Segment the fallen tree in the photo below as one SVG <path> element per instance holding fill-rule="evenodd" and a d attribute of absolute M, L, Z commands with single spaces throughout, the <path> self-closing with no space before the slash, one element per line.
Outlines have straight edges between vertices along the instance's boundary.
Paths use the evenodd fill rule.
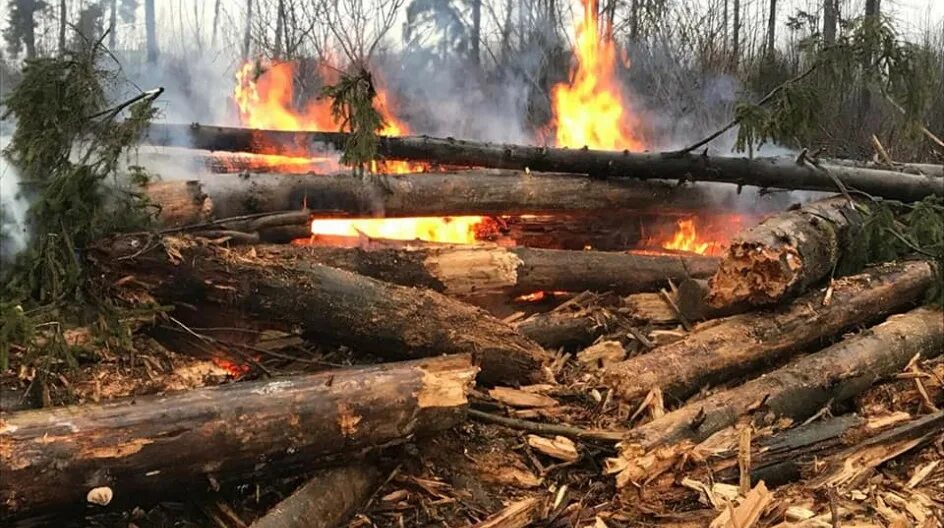
<path fill-rule="evenodd" d="M 669 280 L 680 281 L 690 278 L 707 278 L 717 270 L 717 258 L 698 255 L 649 254 L 626 252 L 575 251 L 519 248 L 446 246 L 411 249 L 363 249 L 310 246 L 257 246 L 254 251 L 260 259 L 303 260 L 346 270 L 396 284 L 429 288 L 451 296 L 464 298 L 496 294 L 517 295 L 542 291 L 588 291 L 626 293 L 657 290 Z"/>
<path fill-rule="evenodd" d="M 775 303 L 788 296 L 796 294 L 832 273 L 853 236 L 866 217 L 843 197 L 834 197 L 807 204 L 797 209 L 770 217 L 757 226 L 748 229 L 733 239 L 726 254 L 722 259 L 718 271 L 710 282 L 709 305 L 716 308 L 724 308 L 743 303 L 758 305 Z"/>
<path fill-rule="evenodd" d="M 210 480 L 245 479 L 274 472 L 311 468 L 338 459 L 450 428 L 463 418 L 476 370 L 469 357 L 460 355 L 360 368 L 343 369 L 266 381 L 237 383 L 167 395 L 147 396 L 100 405 L 87 405 L 11 413 L 4 418 L 0 433 L 3 447 L 0 452 L 0 509 L 5 515 L 22 514 L 44 508 L 81 506 L 91 490 L 107 487 L 116 502 L 138 504 L 147 494 L 182 486 L 201 491 L 210 486 Z"/>
<path fill-rule="evenodd" d="M 734 425 L 740 418 L 751 415 L 769 423 L 783 417 L 802 421 L 828 405 L 842 403 L 862 392 L 877 381 L 899 373 L 917 353 L 928 359 L 944 353 L 944 317 L 939 309 L 924 307 L 891 317 L 887 321 L 818 352 L 797 360 L 779 369 L 732 389 L 726 390 L 688 404 L 629 432 L 622 445 L 628 451 L 647 450 L 657 446 L 684 440 L 701 441 L 722 429 Z"/>
<path fill-rule="evenodd" d="M 692 153 L 639 153 L 484 143 L 421 136 L 381 137 L 377 152 L 382 159 L 423 161 L 444 165 L 587 174 L 599 177 L 618 177 L 694 181 L 710 181 L 762 187 L 835 192 L 837 179 L 846 187 L 876 196 L 905 201 L 916 201 L 930 195 L 944 196 L 944 183 L 937 177 L 898 172 L 836 165 L 813 165 L 804 159 L 711 157 Z M 153 124 L 142 141 L 149 144 L 239 152 L 270 152 L 274 148 L 296 156 L 298 152 L 322 153 L 326 150 L 342 150 L 348 137 L 345 133 L 277 131 L 193 125 Z"/>
<path fill-rule="evenodd" d="M 248 316 L 275 324 L 300 327 L 315 337 L 355 347 L 390 359 L 409 359 L 447 353 L 471 353 L 482 369 L 481 378 L 484 382 L 526 383 L 544 380 L 543 365 L 548 356 L 540 346 L 482 310 L 449 298 L 433 291 L 390 284 L 337 269 L 305 261 L 296 254 L 257 256 L 252 248 L 235 250 L 185 237 L 153 238 L 147 235 L 126 235 L 103 241 L 89 250 L 89 260 L 105 287 L 118 297 L 152 296 L 164 303 L 178 303 L 178 317 L 195 326 L 207 326 L 200 323 L 199 304 L 209 303 L 233 308 Z M 143 287 L 143 292 L 128 290 Z"/>
<path fill-rule="evenodd" d="M 621 399 L 634 404 L 656 387 L 675 400 L 683 400 L 706 385 L 721 383 L 767 364 L 774 364 L 850 327 L 871 322 L 911 306 L 921 299 L 936 278 L 934 265 L 924 260 L 876 266 L 859 275 L 835 280 L 830 301 L 823 307 L 825 295 L 819 291 L 810 292 L 789 304 L 770 311 L 752 312 L 730 317 L 695 330 L 683 339 L 611 366 L 605 371 L 604 380 Z"/>

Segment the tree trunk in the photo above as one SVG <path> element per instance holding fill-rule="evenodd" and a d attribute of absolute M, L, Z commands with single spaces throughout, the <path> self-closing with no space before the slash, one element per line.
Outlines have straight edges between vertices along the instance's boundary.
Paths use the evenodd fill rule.
<path fill-rule="evenodd" d="M 212 27 L 211 48 L 216 49 L 218 29 L 219 22 L 220 8 L 221 0 L 216 0 L 214 6 L 214 11 L 213 18 Z"/>
<path fill-rule="evenodd" d="M 708 277 L 716 269 L 717 259 L 703 256 L 657 255 L 610 252 L 550 250 L 523 248 L 490 248 L 451 246 L 416 249 L 366 249 L 307 246 L 257 246 L 252 250 L 263 260 L 301 260 L 342 269 L 390 283 L 433 289 L 452 297 L 467 298 L 497 295 L 515 296 L 540 291 L 586 291 L 626 293 L 657 290 L 669 280 L 678 282 L 690 277 Z"/>
<path fill-rule="evenodd" d="M 476 69 L 480 68 L 481 52 L 481 14 L 482 0 L 471 0 L 472 22 L 471 45 L 470 47 L 471 61 Z"/>
<path fill-rule="evenodd" d="M 922 297 L 936 278 L 931 264 L 923 260 L 875 267 L 864 273 L 837 281 L 829 305 L 823 306 L 823 292 L 812 292 L 772 312 L 754 312 L 732 317 L 696 330 L 681 340 L 610 367 L 604 378 L 622 400 L 632 403 L 642 399 L 652 388 L 658 388 L 675 401 L 683 400 L 708 384 L 715 385 L 748 373 L 766 364 L 775 364 L 849 328 L 868 323 L 912 305 Z"/>
<path fill-rule="evenodd" d="M 733 17 L 732 40 L 732 70 L 736 72 L 738 68 L 740 56 L 740 28 L 741 22 L 740 18 L 741 14 L 741 7 L 740 0 L 733 0 Z"/>
<path fill-rule="evenodd" d="M 307 210 L 317 216 L 392 217 L 541 214 L 575 212 L 604 212 L 622 210 L 691 213 L 704 210 L 728 210 L 726 199 L 736 200 L 732 189 L 730 195 L 722 197 L 705 187 L 680 187 L 662 182 L 644 182 L 628 180 L 598 180 L 551 174 L 526 174 L 508 171 L 469 170 L 446 173 L 426 173 L 356 177 L 348 173 L 321 175 L 262 174 L 219 176 L 202 179 L 202 188 L 212 201 L 215 218 L 224 218 L 260 213 Z"/>
<path fill-rule="evenodd" d="M 250 54 L 252 21 L 253 15 L 253 6 L 254 0 L 247 0 L 247 6 L 242 53 L 243 60 L 245 61 L 249 60 Z"/>
<path fill-rule="evenodd" d="M 286 51 L 286 46 L 283 45 L 285 32 L 285 25 L 286 21 L 285 12 L 284 0 L 278 0 L 276 17 L 277 17 L 276 23 L 275 40 L 275 57 L 282 57 L 284 52 Z"/>
<path fill-rule="evenodd" d="M 944 196 L 944 186 L 939 179 L 897 172 L 838 166 L 813 167 L 790 158 L 744 158 L 710 157 L 700 154 L 660 153 L 638 153 L 483 143 L 421 136 L 381 137 L 377 152 L 382 159 L 423 161 L 441 165 L 587 174 L 596 177 L 624 177 L 686 181 L 700 180 L 766 187 L 833 192 L 837 191 L 833 176 L 849 187 L 876 196 L 905 201 L 916 201 L 930 195 Z M 327 147 L 342 151 L 348 136 L 343 133 L 274 131 L 192 125 L 152 124 L 143 142 L 150 144 L 238 152 L 254 152 L 265 146 L 286 145 L 284 153 L 296 152 L 300 149 L 323 153 Z"/>
<path fill-rule="evenodd" d="M 865 129 L 866 121 L 872 110 L 872 91 L 867 84 L 863 84 L 859 107 L 859 123 L 860 129 Z M 866 0 L 865 11 L 866 20 L 874 24 L 878 24 L 878 18 L 880 15 L 880 0 Z M 873 64 L 874 60 L 874 54 L 868 51 L 868 68 L 878 67 Z"/>
<path fill-rule="evenodd" d="M 145 10 L 146 41 L 147 55 L 147 62 L 150 64 L 156 64 L 158 59 L 158 45 L 156 23 L 155 0 L 144 0 Z"/>
<path fill-rule="evenodd" d="M 835 197 L 806 204 L 800 208 L 770 217 L 757 226 L 747 229 L 732 240 L 727 253 L 722 259 L 719 270 L 711 280 L 708 302 L 713 308 L 724 308 L 739 304 L 762 305 L 775 303 L 787 297 L 797 294 L 831 274 L 842 256 L 842 251 L 856 235 L 865 218 L 864 214 L 854 209 L 844 197 Z"/>
<path fill-rule="evenodd" d="M 348 465 L 322 470 L 315 473 L 310 480 L 252 524 L 249 528 L 332 528 L 339 526 L 367 501 L 371 494 L 380 482 L 380 472 L 376 466 L 363 463 L 353 463 Z"/>
<path fill-rule="evenodd" d="M 27 14 L 26 19 L 23 24 L 23 38 L 27 59 L 32 59 L 36 58 L 35 34 L 36 22 L 36 11 L 40 8 L 36 0 L 31 0 L 21 7 Z"/>
<path fill-rule="evenodd" d="M 630 432 L 623 444 L 628 447 L 633 444 L 648 448 L 684 440 L 702 441 L 720 430 L 733 425 L 742 417 L 754 414 L 758 419 L 770 422 L 782 418 L 803 420 L 830 404 L 840 404 L 854 397 L 878 381 L 899 373 L 917 353 L 923 358 L 935 357 L 944 351 L 944 319 L 940 310 L 929 308 L 919 308 L 906 313 L 891 317 L 885 322 L 816 353 L 797 360 L 777 370 L 754 379 L 738 387 L 715 394 L 688 404 Z"/>
<path fill-rule="evenodd" d="M 226 249 L 213 245 L 200 245 L 188 238 L 165 238 L 157 243 L 145 236 L 127 235 L 104 241 L 89 251 L 89 259 L 106 286 L 121 277 L 134 276 L 147 294 L 167 303 L 180 302 L 180 318 L 192 315 L 192 326 L 208 326 L 199 323 L 199 312 L 191 307 L 206 303 L 227 306 L 272 324 L 298 326 L 315 337 L 352 346 L 383 357 L 402 359 L 454 353 L 472 353 L 481 366 L 483 383 L 525 383 L 545 380 L 541 369 L 548 355 L 540 346 L 482 310 L 446 297 L 434 291 L 390 284 L 299 259 L 294 254 L 254 256 L 254 249 Z M 135 286 L 126 284 L 116 287 L 118 296 Z"/>
<path fill-rule="evenodd" d="M 67 9 L 66 0 L 60 0 L 59 7 L 59 19 L 58 48 L 60 55 L 64 53 L 66 48 L 66 38 L 67 16 Z"/>
<path fill-rule="evenodd" d="M 777 0 L 769 0 L 769 12 L 767 32 L 767 41 L 766 52 L 771 61 L 774 57 L 776 41 L 776 26 Z"/>
<path fill-rule="evenodd" d="M 10 514 L 55 507 L 81 507 L 89 490 L 107 485 L 114 493 L 114 503 L 138 505 L 148 493 L 170 492 L 182 486 L 198 492 L 209 486 L 210 479 L 243 481 L 257 476 L 305 469 L 336 460 L 347 460 L 359 453 L 450 428 L 463 418 L 475 370 L 467 356 L 450 356 L 411 362 L 345 369 L 265 381 L 236 383 L 166 395 L 147 396 L 101 405 L 87 405 L 20 412 L 5 416 L 0 435 L 4 447 L 0 452 L 0 511 Z"/>
<path fill-rule="evenodd" d="M 839 0 L 824 0 L 823 7 L 823 19 L 824 23 L 823 30 L 823 40 L 825 45 L 832 45 L 836 42 L 839 14 Z"/>
<path fill-rule="evenodd" d="M 109 49 L 114 50 L 116 46 L 117 24 L 117 0 L 110 0 L 109 30 Z"/>

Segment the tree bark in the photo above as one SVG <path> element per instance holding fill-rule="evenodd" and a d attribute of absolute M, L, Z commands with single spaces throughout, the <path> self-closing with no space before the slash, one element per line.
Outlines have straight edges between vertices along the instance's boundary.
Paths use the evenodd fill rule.
<path fill-rule="evenodd" d="M 152 65 L 157 63 L 158 57 L 158 43 L 156 31 L 156 16 L 154 0 L 144 0 L 145 10 L 146 42 L 147 62 Z"/>
<path fill-rule="evenodd" d="M 904 201 L 917 201 L 929 195 L 944 196 L 944 182 L 934 178 L 897 172 L 839 166 L 814 167 L 786 158 L 740 158 L 716 157 L 687 153 L 639 153 L 484 143 L 422 136 L 381 137 L 377 153 L 384 159 L 423 161 L 450 166 L 467 166 L 593 175 L 597 177 L 629 177 L 643 179 L 719 182 L 765 187 L 836 192 L 833 176 L 847 187 L 873 195 Z M 347 135 L 339 132 L 294 132 L 186 125 L 153 124 L 142 141 L 149 144 L 238 152 L 257 152 L 264 146 L 285 146 L 283 152 L 311 151 L 324 152 L 326 148 L 343 149 Z"/>
<path fill-rule="evenodd" d="M 216 219 L 259 213 L 307 210 L 314 216 L 394 217 L 478 215 L 511 215 L 623 210 L 692 213 L 705 210 L 722 211 L 733 209 L 739 201 L 732 191 L 729 195 L 715 195 L 708 187 L 680 187 L 662 182 L 644 182 L 629 180 L 599 180 L 552 174 L 527 174 L 511 171 L 469 170 L 444 173 L 424 173 L 355 177 L 348 173 L 325 175 L 259 174 L 218 176 L 201 179 L 202 187 L 212 202 Z M 758 208 L 772 207 L 770 202 L 758 204 Z"/>
<path fill-rule="evenodd" d="M 920 300 L 935 279 L 935 271 L 928 261 L 916 261 L 875 267 L 862 274 L 838 280 L 828 305 L 823 306 L 823 292 L 815 291 L 771 312 L 754 312 L 732 317 L 696 330 L 683 339 L 609 367 L 604 379 L 614 390 L 617 396 L 630 403 L 640 401 L 652 388 L 659 388 L 671 399 L 681 401 L 708 384 L 717 384 L 751 372 L 764 365 L 775 364 L 848 328 L 867 323 L 908 307 Z"/>
<path fill-rule="evenodd" d="M 586 291 L 626 293 L 657 290 L 669 280 L 678 282 L 690 277 L 708 277 L 717 267 L 717 258 L 697 255 L 661 255 L 588 251 L 547 250 L 518 247 L 513 248 L 448 246 L 413 249 L 366 249 L 308 246 L 261 246 L 253 249 L 260 259 L 301 260 L 342 269 L 391 283 L 432 289 L 452 297 L 467 298 L 497 295 L 515 296 L 540 291 Z"/>
<path fill-rule="evenodd" d="M 359 453 L 450 428 L 463 418 L 475 370 L 468 356 L 450 356 L 419 361 L 339 370 L 258 382 L 243 382 L 167 395 L 148 396 L 102 405 L 88 405 L 21 412 L 5 416 L 0 433 L 4 445 L 0 453 L 0 512 L 18 514 L 45 508 L 82 506 L 89 490 L 106 485 L 114 492 L 114 502 L 138 505 L 144 496 L 182 486 L 198 491 L 209 486 L 208 475 L 219 480 L 245 479 L 275 472 L 305 469 Z"/>
<path fill-rule="evenodd" d="M 482 310 L 429 290 L 395 285 L 299 259 L 291 253 L 260 258 L 252 249 L 225 249 L 211 244 L 200 245 L 192 239 L 167 237 L 156 242 L 147 236 L 127 235 L 104 241 L 89 250 L 89 259 L 106 286 L 123 277 L 134 276 L 145 292 L 166 303 L 181 303 L 182 313 L 200 313 L 191 307 L 206 303 L 232 307 L 250 316 L 279 325 L 299 326 L 313 336 L 359 348 L 383 357 L 401 359 L 455 353 L 472 353 L 482 368 L 481 380 L 486 383 L 523 383 L 545 381 L 542 367 L 548 355 L 540 346 Z M 116 287 L 118 295 L 128 295 L 129 283 Z M 197 318 L 192 325 L 202 326 Z"/>
<path fill-rule="evenodd" d="M 774 303 L 799 293 L 832 273 L 842 256 L 843 248 L 847 247 L 865 219 L 865 215 L 852 207 L 844 197 L 835 197 L 806 204 L 798 209 L 770 217 L 757 226 L 748 229 L 734 238 L 715 275 L 711 280 L 708 302 L 712 307 L 722 308 L 745 303 L 756 306 Z"/>
<path fill-rule="evenodd" d="M 944 317 L 939 309 L 919 308 L 906 313 L 891 317 L 883 323 L 814 354 L 799 359 L 777 370 L 754 379 L 740 386 L 688 404 L 630 432 L 623 444 L 633 444 L 648 448 L 684 440 L 702 441 L 723 428 L 733 425 L 742 417 L 755 413 L 758 418 L 768 421 L 783 418 L 803 420 L 829 404 L 840 404 L 857 395 L 879 380 L 898 374 L 917 353 L 924 358 L 936 357 L 944 351 Z"/>
<path fill-rule="evenodd" d="M 380 473 L 376 466 L 363 463 L 354 463 L 348 465 L 317 471 L 310 480 L 252 524 L 249 528 L 333 528 L 340 525 L 368 500 L 370 495 L 379 483 Z"/>
<path fill-rule="evenodd" d="M 823 36 L 824 45 L 832 45 L 836 42 L 839 14 L 839 9 L 838 0 L 824 0 L 823 7 L 823 19 L 824 23 Z"/>

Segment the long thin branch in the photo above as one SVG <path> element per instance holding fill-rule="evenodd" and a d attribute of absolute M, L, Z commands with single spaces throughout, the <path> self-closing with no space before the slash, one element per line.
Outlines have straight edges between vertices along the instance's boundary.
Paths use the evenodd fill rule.
<path fill-rule="evenodd" d="M 576 427 L 542 423 L 506 417 L 473 409 L 468 409 L 469 416 L 480 421 L 499 424 L 510 428 L 542 434 L 552 434 L 575 438 L 608 441 L 620 441 L 626 436 L 626 432 L 620 431 L 591 430 Z"/>

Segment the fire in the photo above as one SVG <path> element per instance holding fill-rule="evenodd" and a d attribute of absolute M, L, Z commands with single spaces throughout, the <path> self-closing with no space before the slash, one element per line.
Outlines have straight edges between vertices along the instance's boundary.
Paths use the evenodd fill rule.
<path fill-rule="evenodd" d="M 685 251 L 701 254 L 705 254 L 711 246 L 711 243 L 705 242 L 699 242 L 695 226 L 694 220 L 690 219 L 678 221 L 678 230 L 672 239 L 663 245 L 665 249 Z"/>
<path fill-rule="evenodd" d="M 742 215 L 718 215 L 696 226 L 695 218 L 686 218 L 676 221 L 677 229 L 671 237 L 661 243 L 662 249 L 691 252 L 704 255 L 715 256 L 720 255 L 726 250 L 730 237 L 740 231 L 745 219 Z"/>
<path fill-rule="evenodd" d="M 248 62 L 237 72 L 234 96 L 242 124 L 252 128 L 305 131 L 337 131 L 340 127 L 331 112 L 330 101 L 326 99 L 314 99 L 298 111 L 294 89 L 295 64 L 291 63 L 275 63 L 263 70 L 254 62 Z M 398 240 L 417 240 L 462 244 L 475 244 L 475 225 L 483 221 L 483 217 L 448 217 L 443 218 L 349 219 L 313 220 L 311 228 L 313 235 L 365 236 Z M 394 115 L 392 99 L 382 83 L 376 83 L 377 95 L 374 102 L 385 123 L 380 135 L 406 135 L 410 133 L 409 127 Z M 253 161 L 278 166 L 318 167 L 323 169 L 328 166 L 322 159 L 311 159 L 309 152 L 288 152 L 289 156 L 275 156 L 259 158 Z M 396 174 L 427 171 L 427 164 L 394 161 L 371 162 L 370 171 L 377 173 Z M 336 80 L 336 71 L 325 66 L 320 69 L 321 78 L 329 82 Z M 272 145 L 271 152 L 285 153 L 285 145 Z M 335 163 L 329 170 L 339 170 Z"/>
<path fill-rule="evenodd" d="M 597 0 L 582 0 L 584 15 L 576 30 L 576 54 L 577 64 L 572 73 L 573 81 L 556 85 L 552 91 L 552 98 L 557 146 L 579 148 L 586 146 L 599 149 L 640 151 L 644 145 L 638 134 L 638 122 L 626 105 L 616 74 L 617 49 L 611 35 L 612 28 L 608 27 L 601 33 L 599 25 Z"/>

